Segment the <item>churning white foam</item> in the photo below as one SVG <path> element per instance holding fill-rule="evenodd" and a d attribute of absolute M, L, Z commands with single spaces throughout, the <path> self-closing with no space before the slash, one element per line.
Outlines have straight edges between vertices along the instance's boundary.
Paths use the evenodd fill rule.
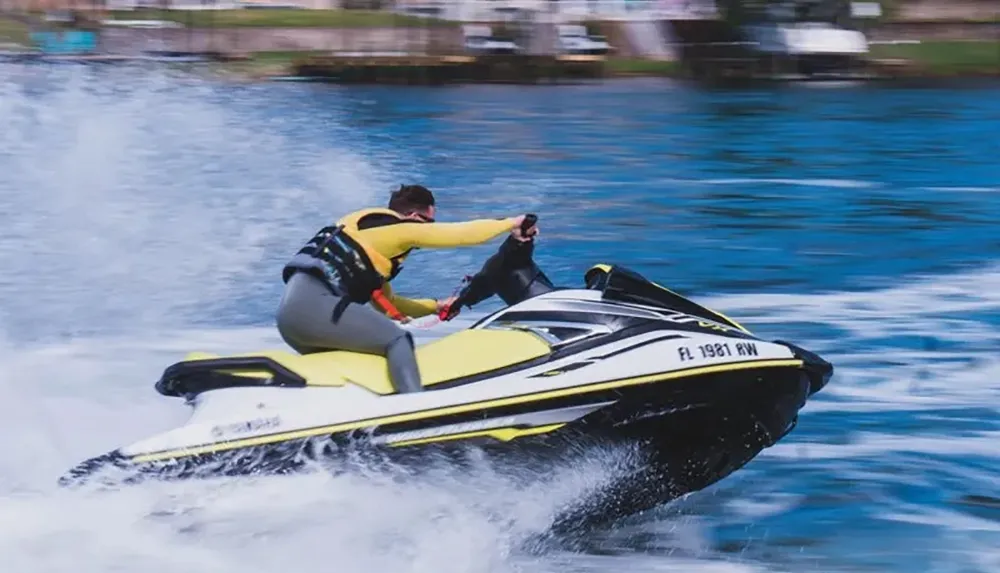
<path fill-rule="evenodd" d="M 388 188 L 386 162 L 374 169 L 379 153 L 334 124 L 319 137 L 301 137 L 311 118 L 290 113 L 280 121 L 255 106 L 252 92 L 227 91 L 157 73 L 110 69 L 96 82 L 89 72 L 60 71 L 30 79 L 46 85 L 32 88 L 31 81 L 0 83 L 0 180 L 5 214 L 0 231 L 4 323 L 18 330 L 18 338 L 124 328 L 138 330 L 187 324 L 193 306 L 240 294 L 242 284 L 256 284 L 254 273 L 274 271 L 261 263 L 275 251 L 286 252 L 317 224 L 328 222 L 333 213 L 368 203 Z"/>
<path fill-rule="evenodd" d="M 22 68 L 18 80 L 0 86 L 0 182 L 5 206 L 0 226 L 0 432 L 0 550 L 6 569 L 25 573 L 110 570 L 246 572 L 303 571 L 485 572 L 518 570 L 508 555 L 523 536 L 544 531 L 556 509 L 595 488 L 626 463 L 610 453 L 584 456 L 524 487 L 485 467 L 464 475 L 442 473 L 429 480 L 400 480 L 398 476 L 309 474 L 282 479 L 222 480 L 129 487 L 117 491 L 59 490 L 55 479 L 76 462 L 181 423 L 189 413 L 182 402 L 157 396 L 151 386 L 165 367 L 192 350 L 226 353 L 284 346 L 272 328 L 190 328 L 194 311 L 226 297 L 245 297 L 261 284 L 255 273 L 274 274 L 274 252 L 288 254 L 304 237 L 301 229 L 327 223 L 331 214 L 366 204 L 389 188 L 392 161 L 380 161 L 378 149 L 334 123 L 316 130 L 314 113 L 297 113 L 292 102 L 271 120 L 252 95 L 150 71 L 106 70 L 101 81 L 93 81 L 93 70 Z M 473 314 L 454 323 L 413 331 L 421 341 L 468 322 Z"/>
<path fill-rule="evenodd" d="M 623 462 L 613 453 L 596 454 L 529 486 L 516 484 L 485 466 L 461 476 L 441 472 L 434 480 L 401 480 L 386 474 L 330 476 L 322 472 L 292 477 L 150 485 L 113 491 L 60 491 L 54 480 L 75 462 L 180 423 L 188 412 L 180 402 L 156 395 L 151 386 L 165 367 L 192 349 L 223 353 L 283 346 L 272 328 L 191 328 L 192 309 L 229 297 L 247 297 L 257 272 L 273 274 L 272 252 L 285 253 L 332 213 L 368 202 L 396 180 L 380 149 L 336 124 L 336 109 L 317 135 L 314 116 L 284 101 L 280 120 L 270 119 L 251 90 L 220 91 L 208 85 L 149 72 L 104 72 L 114 81 L 95 83 L 83 71 L 18 68 L 18 80 L 0 84 L 0 182 L 4 206 L 0 220 L 0 426 L 0 552 L 7 570 L 27 573 L 124 570 L 201 572 L 353 571 L 532 573 L 593 570 L 745 572 L 769 567 L 646 556 L 551 554 L 541 558 L 518 553 L 518 541 L 545 528 L 554 510 L 596 488 Z M 732 295 L 702 300 L 752 327 L 781 335 L 788 323 L 813 323 L 837 333 L 795 341 L 819 352 L 838 366 L 835 380 L 807 410 L 883 410 L 996 404 L 1000 363 L 992 354 L 998 333 L 975 314 L 998 312 L 1000 272 L 990 269 L 907 281 L 892 289 L 810 295 Z M 849 445 L 776 446 L 767 456 L 841 459 L 903 451 L 937 455 L 951 446 L 933 436 L 908 441 L 869 431 Z M 951 529 L 956 514 L 915 509 L 893 512 L 891 519 L 931 521 Z M 960 344 L 958 351 L 915 348 L 884 342 L 900 335 Z M 982 432 L 957 449 L 985 457 L 996 433 Z M 770 183 L 849 188 L 873 186 L 866 181 L 774 181 Z M 789 506 L 783 505 L 743 504 L 746 514 L 763 516 Z M 985 546 L 971 557 L 995 566 L 996 554 Z M 707 545 L 700 530 L 691 529 L 689 546 Z M 459 325 L 416 331 L 423 339 Z M 982 521 L 966 520 L 955 529 L 983 529 Z M 743 180 L 715 180 L 721 185 L 750 183 Z M 872 367 L 873 358 L 895 363 Z"/>
<path fill-rule="evenodd" d="M 993 266 L 945 275 L 910 277 L 892 288 L 808 294 L 743 294 L 709 297 L 706 302 L 779 337 L 784 323 L 821 325 L 827 329 L 821 337 L 795 341 L 835 362 L 837 378 L 809 408 L 879 409 L 892 408 L 995 406 L 1000 393 L 1000 358 L 992 351 L 1000 340 L 1000 332 L 990 322 L 990 317 L 1000 313 L 1000 267 Z M 823 399 L 834 396 L 845 399 L 832 404 Z"/>
<path fill-rule="evenodd" d="M 376 570 L 407 572 L 502 572 L 516 570 L 507 557 L 528 535 L 543 532 L 559 505 L 599 485 L 609 468 L 603 459 L 590 464 L 554 470 L 547 480 L 534 488 L 518 488 L 486 468 L 459 476 L 444 473 L 433 479 L 394 480 L 392 475 L 331 475 L 314 473 L 278 478 L 255 478 L 149 485 L 113 492 L 51 491 L 8 494 L 0 498 L 0 508 L 7 517 L 0 529 L 0 550 L 14 571 L 60 571 L 72 563 L 75 571 L 105 571 L 123 567 L 152 571 L 275 572 L 291 567 L 304 572 L 336 570 L 357 573 Z"/>

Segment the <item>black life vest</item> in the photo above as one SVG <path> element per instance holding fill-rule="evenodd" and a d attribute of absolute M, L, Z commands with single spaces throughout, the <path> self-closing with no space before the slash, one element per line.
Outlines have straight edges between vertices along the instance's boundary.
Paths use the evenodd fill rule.
<path fill-rule="evenodd" d="M 381 288 L 385 280 L 375 267 L 364 248 L 343 229 L 343 225 L 323 227 L 299 250 L 283 270 L 283 281 L 287 283 L 295 272 L 306 272 L 320 279 L 336 294 L 359 304 L 369 303 L 374 291 Z"/>

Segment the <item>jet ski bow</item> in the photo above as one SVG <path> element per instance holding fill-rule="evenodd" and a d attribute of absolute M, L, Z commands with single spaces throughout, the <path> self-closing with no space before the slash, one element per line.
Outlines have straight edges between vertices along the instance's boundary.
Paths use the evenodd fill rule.
<path fill-rule="evenodd" d="M 82 482 L 106 467 L 125 469 L 130 475 L 181 478 L 202 475 L 288 472 L 316 458 L 335 462 L 348 451 L 374 451 L 401 460 L 418 460 L 424 452 L 448 452 L 475 446 L 492 456 L 560 460 L 588 444 L 638 444 L 648 458 L 635 480 L 621 512 L 629 513 L 706 487 L 731 474 L 792 429 L 806 400 L 825 386 L 834 372 L 831 363 L 791 343 L 761 339 L 725 315 L 700 305 L 619 265 L 596 265 L 586 272 L 582 288 L 556 288 L 533 260 L 534 240 L 523 242 L 510 237 L 464 286 L 452 307 L 442 312 L 442 319 L 451 319 L 457 310 L 498 295 L 507 305 L 467 328 L 420 346 L 416 351 L 425 392 L 394 394 L 383 357 L 340 351 L 304 355 L 278 350 L 221 357 L 197 352 L 166 369 L 154 388 L 165 397 L 183 398 L 194 410 L 187 423 L 79 464 L 62 479 L 64 486 Z"/>

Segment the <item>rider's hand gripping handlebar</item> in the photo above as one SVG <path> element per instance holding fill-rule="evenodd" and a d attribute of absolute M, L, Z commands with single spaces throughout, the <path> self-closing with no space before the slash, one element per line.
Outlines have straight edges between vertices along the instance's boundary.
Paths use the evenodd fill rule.
<path fill-rule="evenodd" d="M 441 309 L 438 314 L 438 318 L 443 321 L 450 320 L 459 314 L 461 306 L 465 303 L 464 297 L 473 286 L 474 277 L 467 277 L 459 288 L 460 292 L 454 298 L 451 304 Z M 538 219 L 537 215 L 529 213 L 525 215 L 520 227 L 521 234 L 528 239 L 524 242 L 515 241 L 513 244 L 524 244 L 533 241 L 533 236 L 525 236 L 526 232 L 537 224 Z M 504 260 L 502 259 L 496 259 L 496 254 L 492 260 Z M 479 289 L 482 285 L 476 285 Z M 472 298 L 481 298 L 481 294 L 479 297 Z M 491 265 L 488 261 L 487 265 Z"/>

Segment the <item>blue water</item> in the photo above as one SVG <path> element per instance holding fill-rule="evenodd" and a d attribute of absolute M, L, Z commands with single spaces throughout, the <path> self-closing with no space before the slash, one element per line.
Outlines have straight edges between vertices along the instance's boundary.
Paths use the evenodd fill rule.
<path fill-rule="evenodd" d="M 164 72 L 0 67 L 0 190 L 0 287 L 2 323 L 0 507 L 17 525 L 0 525 L 0 545 L 19 571 L 135 569 L 154 571 L 327 571 L 331 554 L 346 571 L 887 571 L 967 573 L 1000 571 L 1000 416 L 1000 259 L 1000 87 L 916 89 L 820 84 L 712 91 L 656 79 L 567 86 L 410 88 L 222 84 Z M 836 363 L 837 375 L 784 441 L 719 485 L 589 537 L 580 551 L 525 555 L 516 540 L 544 526 L 544 509 L 575 494 L 612 459 L 569 471 L 541 492 L 525 492 L 489 473 L 434 484 L 397 484 L 372 477 L 223 483 L 73 497 L 50 487 L 55 476 L 80 459 L 170 427 L 185 417 L 184 407 L 156 396 L 150 386 L 163 367 L 193 348 L 233 352 L 281 344 L 270 324 L 280 290 L 279 265 L 318 227 L 348 209 L 384 202 L 393 187 L 413 180 L 435 189 L 441 221 L 536 212 L 542 219 L 537 261 L 559 284 L 579 284 L 584 270 L 597 261 L 621 263 L 717 308 L 770 337 L 797 341 Z M 446 252 L 420 252 L 412 256 L 396 288 L 413 295 L 446 297 L 495 245 Z M 462 316 L 471 321 L 491 305 Z"/>

